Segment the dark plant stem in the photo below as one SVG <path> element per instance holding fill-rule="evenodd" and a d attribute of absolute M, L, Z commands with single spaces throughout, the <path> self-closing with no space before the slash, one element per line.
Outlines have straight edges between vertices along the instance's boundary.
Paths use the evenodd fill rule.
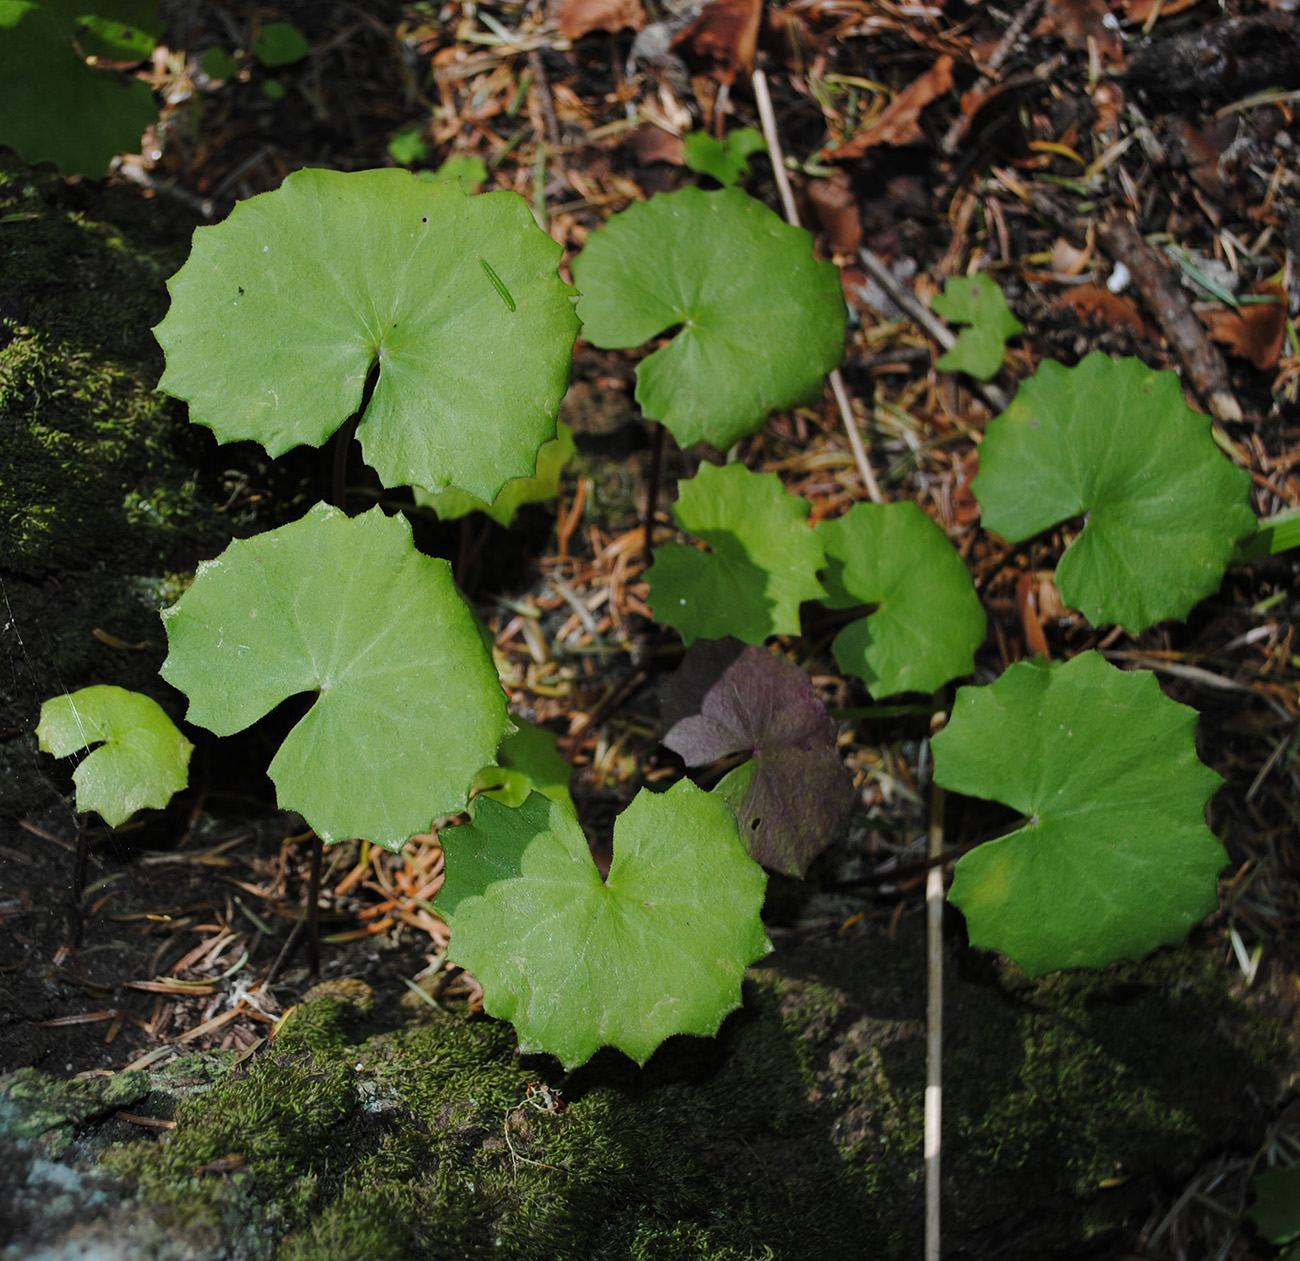
<path fill-rule="evenodd" d="M 323 858 L 323 844 L 319 836 L 313 834 L 311 861 L 305 913 L 310 975 L 313 980 L 318 979 L 320 974 L 319 908 L 319 896 L 321 881 Z"/>
<path fill-rule="evenodd" d="M 644 558 L 646 569 L 653 563 L 653 533 L 659 493 L 659 486 L 666 439 L 666 430 L 661 422 L 655 420 L 653 445 L 650 468 L 648 472 L 646 506 L 644 525 Z"/>
<path fill-rule="evenodd" d="M 361 417 L 359 410 L 345 422 L 336 433 L 333 454 L 333 471 L 332 502 L 335 507 L 346 512 L 346 477 L 348 457 L 352 441 Z"/>
<path fill-rule="evenodd" d="M 72 879 L 70 914 L 70 933 L 72 946 L 79 946 L 82 940 L 84 925 L 82 901 L 88 861 L 88 832 L 85 815 L 80 812 L 77 816 L 77 830 Z"/>

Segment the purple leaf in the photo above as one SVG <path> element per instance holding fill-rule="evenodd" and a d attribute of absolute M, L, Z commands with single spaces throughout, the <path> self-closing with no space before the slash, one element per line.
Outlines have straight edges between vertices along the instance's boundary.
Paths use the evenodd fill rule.
<path fill-rule="evenodd" d="M 813 859 L 839 836 L 855 801 L 852 780 L 836 751 L 835 728 L 802 668 L 760 646 L 749 646 L 731 638 L 697 641 L 687 652 L 679 669 L 660 689 L 666 744 L 694 768 L 737 753 L 752 753 L 752 758 L 728 774 L 716 788 L 730 803 L 751 857 L 772 870 L 802 876 Z"/>

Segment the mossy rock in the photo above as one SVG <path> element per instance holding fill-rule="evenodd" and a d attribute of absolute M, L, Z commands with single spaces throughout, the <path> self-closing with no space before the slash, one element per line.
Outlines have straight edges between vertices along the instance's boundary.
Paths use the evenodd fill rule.
<path fill-rule="evenodd" d="M 684 1258 L 912 1258 L 920 1253 L 923 1202 L 924 968 L 918 925 L 905 926 L 896 943 L 878 937 L 814 942 L 749 973 L 745 1005 L 714 1040 L 671 1039 L 643 1070 L 607 1051 L 567 1077 L 549 1057 L 520 1058 L 509 1025 L 430 1010 L 419 1022 L 367 1035 L 368 1005 L 344 990 L 298 1007 L 271 1044 L 233 1072 L 230 1056 L 170 1069 L 136 1111 L 174 1119 L 175 1131 L 115 1146 L 95 1157 L 96 1175 L 133 1189 L 121 1211 L 188 1255 L 306 1261 L 317 1258 Z M 1158 1194 L 1188 1175 L 1205 1152 L 1256 1144 L 1289 1051 L 1283 1029 L 1231 995 L 1227 974 L 1205 954 L 1189 948 L 1098 973 L 1073 972 L 1031 983 L 1010 966 L 964 948 L 951 951 L 947 1011 L 944 1231 L 953 1255 L 1011 1261 L 1085 1255 L 1136 1232 Z"/>
<path fill-rule="evenodd" d="M 159 562 L 180 535 L 216 535 L 212 503 L 205 502 L 195 477 L 195 443 L 181 406 L 156 392 L 163 356 L 150 330 L 167 311 L 166 278 L 183 263 L 195 222 L 177 210 L 132 188 L 70 183 L 54 174 L 31 171 L 10 160 L 0 162 L 0 466 L 0 569 L 32 577 L 63 569 L 84 569 L 108 556 L 136 571 Z"/>

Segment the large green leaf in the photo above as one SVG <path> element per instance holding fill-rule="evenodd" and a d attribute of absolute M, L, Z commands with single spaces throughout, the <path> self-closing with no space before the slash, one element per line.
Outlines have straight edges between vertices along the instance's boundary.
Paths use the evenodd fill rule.
<path fill-rule="evenodd" d="M 836 267 L 813 257 L 812 238 L 736 188 L 707 193 L 690 188 L 634 204 L 591 235 L 573 267 L 586 340 L 599 347 L 635 347 L 674 329 L 672 341 L 643 360 L 637 370 L 636 398 L 646 416 L 661 420 L 683 446 L 703 440 L 723 449 L 761 427 L 770 412 L 820 398 L 825 375 L 843 359 L 846 310 Z"/>
<path fill-rule="evenodd" d="M 28 163 L 51 161 L 67 173 L 102 178 L 116 153 L 137 151 L 144 131 L 157 120 L 158 112 L 148 85 L 116 71 L 91 67 L 82 53 L 133 59 L 159 29 L 154 5 L 136 0 L 38 0 L 0 0 L 0 142 L 10 146 Z M 74 39 L 85 45 L 80 52 Z M 110 40 L 114 24 L 119 28 Z"/>
<path fill-rule="evenodd" d="M 971 326 L 961 331 L 953 348 L 937 360 L 936 367 L 945 371 L 961 371 L 981 380 L 990 380 L 1001 369 L 1007 339 L 1025 330 L 1012 313 L 1001 290 L 989 276 L 982 274 L 975 277 L 951 277 L 946 281 L 944 293 L 933 298 L 932 308 L 949 321 Z"/>
<path fill-rule="evenodd" d="M 709 553 L 675 542 L 657 548 L 649 574 L 651 606 L 657 620 L 678 630 L 688 645 L 696 638 L 719 639 L 729 635 L 755 645 L 774 634 L 799 634 L 799 602 L 820 599 L 825 593 L 815 574 L 823 562 L 822 542 L 807 523 L 810 504 L 785 490 L 776 474 L 755 474 L 739 464 L 716 466 L 702 463 L 695 478 L 679 482 L 679 498 L 673 510 L 679 525 L 709 545 Z"/>
<path fill-rule="evenodd" d="M 828 568 L 823 578 L 833 608 L 875 603 L 876 611 L 840 630 L 832 647 L 841 670 L 862 678 L 873 698 L 909 691 L 931 692 L 950 679 L 973 672 L 975 650 L 985 638 L 986 618 L 967 569 L 940 527 L 914 502 L 887 504 L 857 504 L 841 519 L 821 523 L 817 531 L 825 545 Z"/>
<path fill-rule="evenodd" d="M 299 811 L 325 842 L 360 836 L 395 850 L 439 815 L 463 811 L 475 773 L 492 762 L 509 722 L 496 672 L 468 608 L 455 589 L 447 563 L 416 552 L 404 517 L 386 517 L 378 507 L 355 519 L 318 504 L 301 521 L 229 546 L 219 559 L 202 565 L 190 589 L 164 614 L 170 650 L 161 674 L 190 697 L 189 719 L 225 736 L 246 727 L 291 695 L 317 692 L 309 713 L 292 729 L 269 767 L 282 807 Z"/>
<path fill-rule="evenodd" d="M 99 744 L 77 767 L 73 774 L 78 811 L 96 811 L 112 827 L 118 827 L 140 808 L 164 808 L 175 793 L 186 787 L 192 746 L 158 704 L 149 697 L 114 686 L 94 685 L 44 702 L 36 732 L 40 749 L 60 758 Z"/>
<path fill-rule="evenodd" d="M 1281 1244 L 1300 1238 L 1300 1164 L 1287 1167 L 1273 1167 L 1258 1175 L 1252 1184 L 1257 1196 L 1256 1202 L 1249 1212 L 1262 1235 L 1272 1243 Z"/>
<path fill-rule="evenodd" d="M 1034 976 L 1070 966 L 1100 967 L 1117 959 L 1138 959 L 1159 946 L 1181 941 L 1194 924 L 1217 907 L 1216 875 L 1228 859 L 1204 821 L 1204 807 L 1222 779 L 1196 758 L 1196 712 L 1163 696 L 1151 672 L 1122 672 L 1091 651 L 1065 663 L 1016 663 L 992 686 L 960 688 L 948 727 L 933 740 L 936 782 L 951 790 L 1002 802 L 1027 816 L 1020 830 L 972 850 L 957 862 L 950 898 L 966 915 L 972 944 L 1001 950 Z"/>
<path fill-rule="evenodd" d="M 990 423 L 980 450 L 980 473 L 973 483 L 987 529 L 1015 543 L 1085 512 L 1085 528 L 1060 562 L 1055 579 L 1064 599 L 1096 624 L 1118 622 L 1135 634 L 1166 618 L 1184 618 L 1196 602 L 1217 590 L 1238 540 L 1255 529 L 1255 519 L 1248 505 L 1249 474 L 1226 461 L 1213 440 L 1210 419 L 1186 406 L 1175 374 L 1152 371 L 1140 362 L 1091 353 L 1074 369 L 1046 360 L 1034 377 L 1022 383 L 1009 409 Z"/>
<path fill-rule="evenodd" d="M 476 798 L 473 823 L 443 833 L 447 877 L 436 903 L 453 930 L 448 957 L 471 971 L 483 987 L 487 1012 L 514 1022 L 523 1052 L 551 1051 L 571 1070 L 604 1045 L 614 1045 L 642 1064 L 665 1038 L 678 1032 L 709 1036 L 741 1001 L 740 981 L 747 966 L 770 950 L 760 917 L 767 877 L 743 850 L 730 809 L 722 799 L 682 780 L 665 794 L 641 791 L 615 823 L 613 859 L 607 883 L 602 883 L 581 828 L 568 809 L 535 793 L 516 811 L 487 798 Z"/>
<path fill-rule="evenodd" d="M 222 442 L 254 438 L 274 456 L 300 443 L 319 445 L 359 407 L 371 368 L 379 372 L 358 433 L 365 456 L 387 486 L 415 484 L 437 492 L 451 483 L 490 503 L 508 480 L 534 476 L 539 446 L 555 436 L 555 415 L 567 385 L 572 346 L 578 327 L 570 288 L 557 277 L 561 247 L 537 228 L 523 198 L 508 191 L 468 197 L 457 182 L 424 183 L 405 171 L 390 169 L 351 173 L 304 169 L 289 176 L 280 189 L 241 202 L 224 223 L 196 231 L 190 259 L 169 283 L 173 305 L 155 332 L 168 357 L 160 388 L 190 402 L 192 420 L 211 427 Z"/>

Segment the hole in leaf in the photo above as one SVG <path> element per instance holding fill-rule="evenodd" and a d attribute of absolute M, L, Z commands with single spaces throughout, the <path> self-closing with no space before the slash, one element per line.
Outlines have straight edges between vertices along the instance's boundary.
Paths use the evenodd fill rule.
<path fill-rule="evenodd" d="M 761 817 L 756 816 L 750 820 L 750 827 L 751 831 L 757 832 L 761 824 Z"/>

